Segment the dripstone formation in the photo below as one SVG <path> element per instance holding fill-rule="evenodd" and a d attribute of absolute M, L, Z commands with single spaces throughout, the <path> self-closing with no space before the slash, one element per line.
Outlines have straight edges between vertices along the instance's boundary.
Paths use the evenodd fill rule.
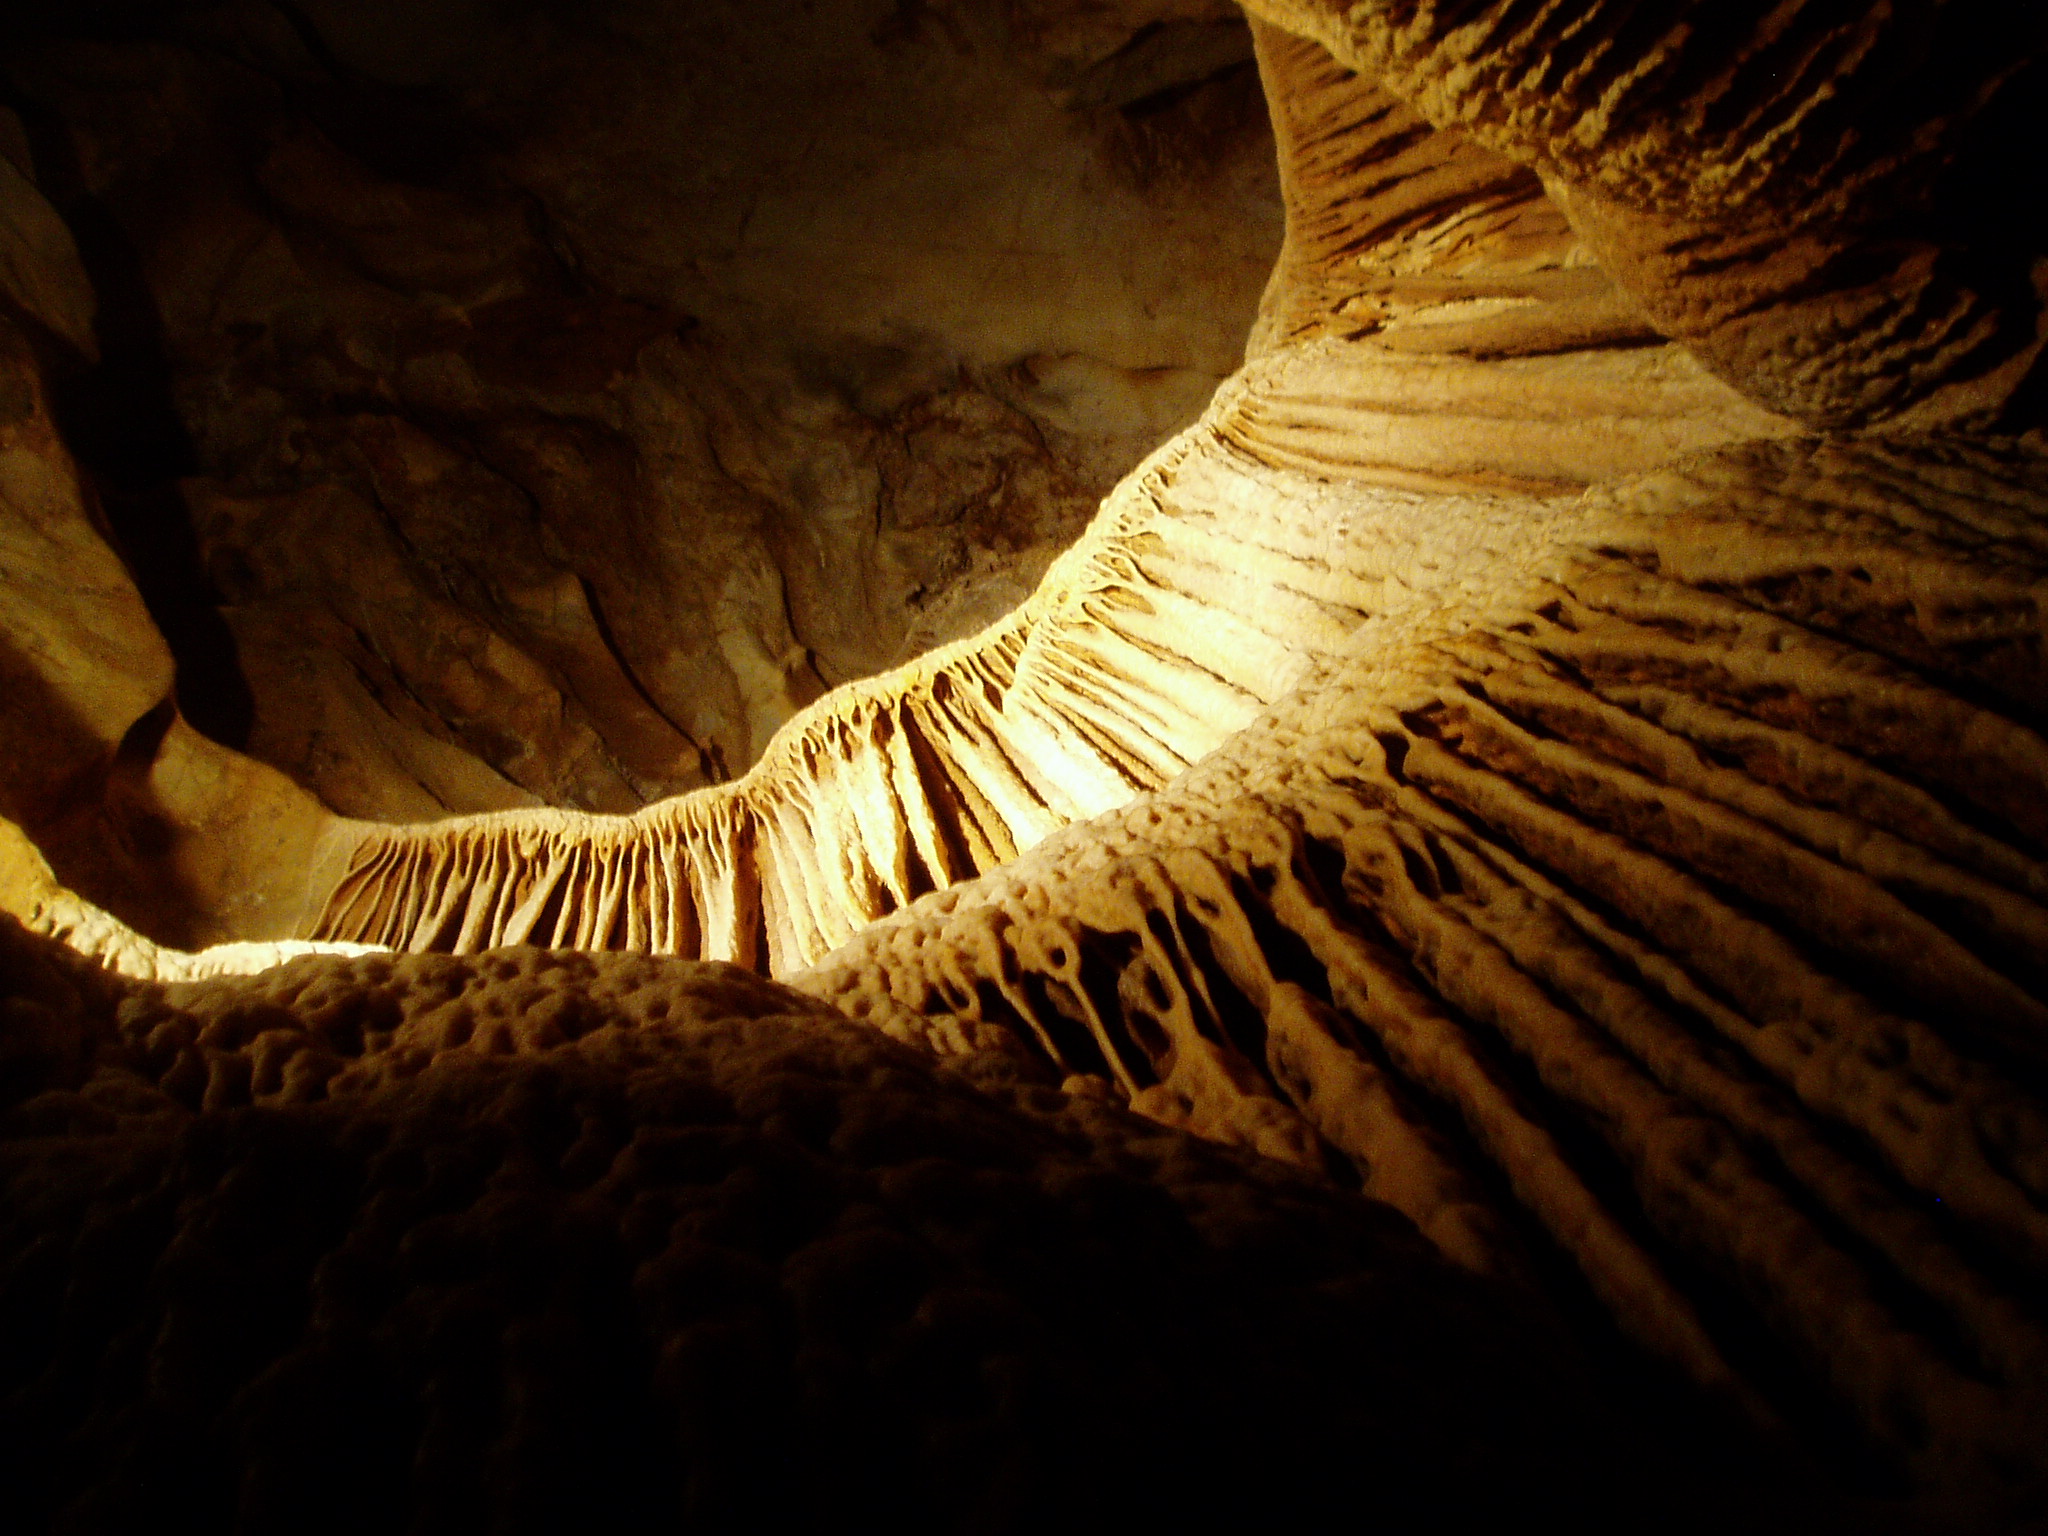
<path fill-rule="evenodd" d="M 472 53 L 397 81 L 393 33 L 294 8 L 295 63 L 260 6 L 169 7 L 154 31 L 24 41 L 12 71 L 38 178 L 13 179 L 0 660 L 10 671 L 0 1074 L 0 1411 L 31 1524 L 113 1530 L 175 1508 L 228 1529 L 806 1523 L 994 1531 L 1221 1518 L 1451 1529 L 1515 1518 L 1605 1528 L 2007 1530 L 2048 1521 L 2048 445 L 2041 371 L 2048 246 L 2019 146 L 2039 139 L 2044 22 L 1958 5 L 1322 4 L 1011 4 L 848 4 L 673 35 L 623 4 L 601 29 L 424 18 Z M 980 81 L 1006 123 L 1032 123 L 1049 215 L 956 252 L 915 219 L 824 259 L 845 218 L 806 158 L 699 80 L 717 57 L 765 80 L 777 38 L 795 78 L 932 104 Z M 165 423 L 197 457 L 179 478 L 126 482 L 89 425 L 108 403 L 103 229 L 114 218 L 158 293 L 233 197 L 149 204 L 115 175 L 120 79 L 186 126 L 194 177 L 263 142 L 261 206 L 298 265 L 211 309 L 164 317 Z M 661 122 L 637 141 L 589 95 L 607 72 L 706 130 L 683 183 L 752 208 L 731 238 L 655 230 L 594 178 L 686 176 Z M 860 195 L 905 210 L 1012 162 L 964 123 L 934 169 L 869 106 Z M 1216 347 L 1174 304 L 1248 331 L 1241 362 L 1180 431 L 1129 346 Z M 1260 215 L 1250 145 L 1274 154 L 1285 229 L 1256 313 L 1219 311 Z M 336 127 L 433 109 L 466 132 L 429 176 Z M 744 567 L 786 594 L 765 671 L 704 585 Z M 1110 271 L 1068 196 L 1118 188 L 1105 210 L 1173 250 Z M 290 295 L 362 373 L 347 388 L 283 366 Z M 215 576 L 167 596 L 167 549 L 130 532 L 166 483 L 163 517 Z M 1072 502 L 1121 448 L 1132 467 L 1056 559 Z M 831 609 L 818 552 L 860 574 L 866 639 Z M 262 179 L 322 155 L 317 217 Z M 534 211 L 447 254 L 459 221 L 525 197 Z M 837 298 L 928 326 L 877 341 Z M 1065 271 L 1071 316 L 1017 296 Z M 1232 114 L 1256 71 L 1272 133 Z M 560 114 L 513 134 L 507 102 Z"/>

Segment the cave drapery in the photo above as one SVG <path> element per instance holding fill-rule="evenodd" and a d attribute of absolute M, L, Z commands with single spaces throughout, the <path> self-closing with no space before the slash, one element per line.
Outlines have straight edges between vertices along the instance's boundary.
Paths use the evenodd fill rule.
<path fill-rule="evenodd" d="M 2048 264 L 2033 182 L 2044 22 L 1983 7 L 1273 0 L 1095 7 L 901 5 L 862 34 L 888 72 L 1006 40 L 1049 122 L 1124 167 L 1109 220 L 1160 221 L 1204 189 L 1240 224 L 1260 207 L 1231 101 L 1262 87 L 1285 229 L 1239 364 L 1053 557 L 1100 466 L 1179 422 L 1208 354 L 1177 371 L 1005 356 L 1025 318 L 948 322 L 974 364 L 872 348 L 830 409 L 721 352 L 823 322 L 746 293 L 747 328 L 675 327 L 627 273 L 687 247 L 549 197 L 574 169 L 511 151 L 540 213 L 463 188 L 471 245 L 421 250 L 389 188 L 340 185 L 334 126 L 273 128 L 261 187 L 433 335 L 411 341 L 307 408 L 309 373 L 186 359 L 176 404 L 206 463 L 181 470 L 213 588 L 178 591 L 122 521 L 145 513 L 77 425 L 108 407 L 110 271 L 88 170 L 1 171 L 14 405 L 5 450 L 9 747 L 5 946 L 6 1414 L 42 1519 L 118 1525 L 148 1489 L 268 1530 L 360 1461 L 359 1519 L 519 1527 L 677 1511 L 710 1525 L 868 1509 L 943 1528 L 1042 1529 L 1083 1505 L 1239 1513 L 1381 1509 L 1402 1530 L 1540 1507 L 1620 1530 L 1667 1518 L 1998 1530 L 2048 1513 L 2048 687 L 2041 656 L 2048 503 L 2041 379 Z M 335 592 L 399 568 L 359 556 L 314 601 L 264 540 L 350 538 L 364 507 L 437 572 L 480 698 L 472 729 L 429 698 L 317 772 L 291 678 L 336 722 L 413 686 L 369 607 Z M 699 646 L 719 681 L 659 658 L 643 610 L 674 551 L 640 539 L 661 422 L 669 473 L 726 509 L 718 591 L 663 644 Z M 894 581 L 890 645 L 834 635 L 793 507 L 846 524 L 819 486 L 828 441 L 863 502 L 863 611 Z M 309 471 L 286 484 L 258 432 L 234 459 L 204 400 L 238 387 L 297 402 Z M 465 560 L 519 490 L 549 527 L 614 517 L 615 577 L 552 544 Z M 96 54 L 19 112 L 38 147 L 116 73 Z M 240 704 L 183 686 L 224 621 L 254 693 Z M 1250 242 L 1219 251 L 1201 292 L 1226 294 Z M 557 702 L 521 716 L 525 676 Z"/>

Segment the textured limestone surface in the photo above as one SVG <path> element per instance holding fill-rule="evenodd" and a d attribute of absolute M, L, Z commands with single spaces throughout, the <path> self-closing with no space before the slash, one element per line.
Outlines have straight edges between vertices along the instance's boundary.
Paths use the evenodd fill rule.
<path fill-rule="evenodd" d="M 2041 359 L 2048 294 L 2039 164 L 2016 148 L 2043 137 L 2048 14 L 1913 1 L 1875 6 L 1850 0 L 1688 0 L 1648 7 L 1612 0 L 1566 7 L 1530 0 L 1443 4 L 1409 0 L 1249 0 L 1246 10 L 1323 44 L 1336 59 L 1379 80 L 1436 126 L 1456 129 L 1539 173 L 1588 245 L 1663 333 L 1686 342 L 1708 366 L 1764 402 L 1818 426 L 1841 428 L 1894 420 L 1986 427 L 2041 424 Z"/>
<path fill-rule="evenodd" d="M 189 981 L 213 976 L 253 974 L 306 954 L 359 954 L 372 952 L 375 946 L 294 939 L 223 942 L 190 952 L 156 942 L 62 884 L 40 851 L 18 825 L 0 818 L 0 910 L 30 932 L 50 938 L 120 975 L 145 981 Z"/>
<path fill-rule="evenodd" d="M 1723 1427 L 1681 1411 L 1630 1422 L 1601 1404 L 1601 1368 L 1524 1300 L 1445 1266 L 1393 1212 L 1052 1087 L 984 1072 L 978 1088 L 804 997 L 733 966 L 513 950 L 472 957 L 303 958 L 254 978 L 160 986 L 119 982 L 0 918 L 6 1033 L 0 1076 L 0 1456 L 17 1528 L 264 1531 L 730 1529 L 1050 1530 L 1126 1521 L 1329 1518 L 1366 1500 L 1390 1529 L 1454 1531 L 1515 1515 L 1621 1531 L 1676 1493 L 1693 1502 L 1667 1529 L 1705 1529 L 1714 1511 L 1778 1485 Z"/>
<path fill-rule="evenodd" d="M 2048 1020 L 2038 968 L 2048 942 L 2040 832 L 2041 739 L 1988 701 L 2037 697 L 2038 620 L 2022 592 L 2041 578 L 2026 506 L 2045 489 L 2036 460 L 1896 442 L 1863 447 L 1743 449 L 1657 473 L 1587 502 L 1586 549 L 1487 612 L 1471 605 L 1279 705 L 1172 786 L 1056 836 L 1003 870 L 873 925 L 795 984 L 938 1054 L 987 1050 L 991 1031 L 1067 1072 L 1113 1084 L 1141 1112 L 1310 1168 L 1347 1170 L 1465 1265 L 1597 1299 L 1629 1336 L 1761 1419 L 1859 1440 L 1928 1485 L 2036 1500 L 2048 1430 L 2048 1182 Z M 1927 685 L 1934 664 L 1972 684 L 1973 702 Z M 1818 561 L 1853 526 L 1853 557 Z"/>
<path fill-rule="evenodd" d="M 1025 600 L 984 628 L 796 709 L 746 774 L 619 816 L 569 801 L 430 823 L 331 819 L 307 797 L 260 823 L 304 853 L 265 865 L 221 822 L 265 912 L 323 940 L 434 954 L 304 959 L 252 980 L 118 982 L 32 939 L 8 939 L 47 999 L 15 1018 L 23 1136 L 87 1134 L 117 1163 L 148 1117 L 260 1179 L 286 1155 L 233 1140 L 273 1100 L 342 1171 L 331 1232 L 388 1232 L 377 1115 L 461 1145 L 534 1148 L 608 1213 L 636 1208 L 635 1128 L 674 1125 L 634 1075 L 740 1085 L 761 1053 L 806 1052 L 828 1128 L 880 1096 L 989 1139 L 891 1142 L 922 1167 L 975 1170 L 1028 1144 L 1101 1160 L 1213 1248 L 1171 1158 L 1196 1159 L 1261 1234 L 1225 1289 L 1160 1280 L 1165 1227 L 1139 1225 L 1114 1263 L 1051 1216 L 1030 1285 L 997 1265 L 989 1289 L 1088 1313 L 1076 1357 L 1107 1358 L 1131 1273 L 1186 1302 L 1113 1368 L 1060 1365 L 998 1429 L 930 1518 L 1060 1524 L 1025 1488 L 1129 1487 L 1090 1445 L 1140 1432 L 1224 1506 L 1286 1496 L 1352 1521 L 1381 1506 L 1378 1466 L 1432 1468 L 1387 1523 L 1411 1529 L 1460 1489 L 1518 1512 L 1571 1507 L 1590 1446 L 1625 1530 L 1728 1510 L 1672 1493 L 1646 1521 L 1629 1478 L 1718 1482 L 1742 1518 L 1802 1527 L 2001 1532 L 2048 1521 L 2048 690 L 2042 671 L 2048 465 L 2038 368 L 2044 204 L 1993 176 L 2038 113 L 2039 26 L 1960 6 L 1258 2 L 1253 30 L 1286 227 L 1240 366 L 1194 422 L 1143 458 Z M 1062 113 L 1216 99 L 1244 39 L 1204 9 L 1008 7 L 1007 33 Z M 762 1377 L 850 1411 L 920 1489 L 964 1406 L 783 1329 Z M 488 1294 L 527 1276 L 571 1320 L 614 1279 L 557 1280 L 569 1243 L 513 1244 L 550 1206 L 522 1171 L 471 1229 L 496 1258 L 377 1239 Z M 650 1329 L 589 1356 L 640 1361 L 652 1414 L 692 1469 L 721 1456 L 648 1307 L 723 1304 L 726 1284 L 664 1274 L 593 1310 Z M 509 1321 L 477 1357 L 501 1394 L 411 1421 L 414 1468 L 584 1390 L 542 1371 Z M 14 1229 L 44 1319 L 110 1270 L 67 1234 L 103 1231 L 95 1172 Z M 62 887 L 29 853 L 12 907 L 144 978 L 187 974 Z M 331 1314 L 390 1342 L 444 1331 L 329 1294 L 312 1258 L 276 1269 L 293 1300 L 273 1359 Z M 533 1055 L 605 1113 L 505 1121 L 483 1076 Z M 121 780 L 168 758 L 110 707 L 64 759 Z M 115 564 L 96 552 L 47 606 L 133 615 Z M 1396 1307 L 1348 1300 L 1349 1222 L 1370 1223 L 1373 1273 L 1410 1277 Z M 973 6 L 906 6 L 880 35 L 972 42 Z M 65 322 L 65 284 L 14 285 L 11 314 L 38 347 Z M 153 700 L 164 646 L 108 644 L 114 687 Z M 1561 1384 L 1557 1399 L 1471 1386 L 1483 1354 Z M 208 934 L 271 939 L 248 916 L 195 876 Z M 47 1376 L 28 1422 L 94 1376 L 95 1345 Z M 21 441 L 60 470 L 64 442 L 30 388 Z M 735 1431 L 747 1457 L 786 1455 L 780 1406 Z M 95 552 L 89 507 L 57 497 L 43 525 Z M 114 1407 L 77 1407 L 77 1445 L 122 1446 Z M 809 1134 L 722 1085 L 732 1125 Z M 108 1405 L 177 1370 L 125 1354 Z M 1395 1370 L 1411 1312 L 1441 1372 Z M 1678 1460 L 1657 1464 L 1612 1438 L 1615 1413 Z M 89 678 L 91 623 L 49 654 Z M 1387 1404 L 1407 1393 L 1420 1428 L 1389 1441 Z M 581 1432 L 534 1430 L 577 1468 Z M 138 1087 L 86 1093 L 98 1061 Z M 1203 1511 L 1179 1472 L 1147 1486 Z M 164 743 L 206 740 L 166 713 Z"/>

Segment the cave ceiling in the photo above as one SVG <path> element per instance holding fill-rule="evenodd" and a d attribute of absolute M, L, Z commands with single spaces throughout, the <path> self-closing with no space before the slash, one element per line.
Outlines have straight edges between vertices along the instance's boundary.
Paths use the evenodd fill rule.
<path fill-rule="evenodd" d="M 341 1521 L 537 1530 L 680 1511 L 709 1530 L 779 1517 L 1045 1530 L 1068 1508 L 1318 1519 L 1375 1505 L 1400 1530 L 1541 1510 L 1597 1528 L 2010 1530 L 2048 1509 L 2048 679 L 2041 648 L 2048 547 L 2046 22 L 1963 4 L 1075 0 L 819 0 L 811 5 L 234 2 L 97 5 L 0 34 L 0 1091 L 2 1403 L 52 1528 L 119 1528 L 140 1488 L 278 1530 L 343 1460 L 367 1468 Z"/>

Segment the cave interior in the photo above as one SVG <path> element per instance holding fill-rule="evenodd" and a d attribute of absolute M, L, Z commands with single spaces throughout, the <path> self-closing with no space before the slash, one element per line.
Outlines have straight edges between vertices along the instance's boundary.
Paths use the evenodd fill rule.
<path fill-rule="evenodd" d="M 1947 0 L 422 0 L 89 0 L 0 7 L 0 1527 L 41 1532 L 1267 1528 L 2048 1532 L 2048 11 Z"/>

